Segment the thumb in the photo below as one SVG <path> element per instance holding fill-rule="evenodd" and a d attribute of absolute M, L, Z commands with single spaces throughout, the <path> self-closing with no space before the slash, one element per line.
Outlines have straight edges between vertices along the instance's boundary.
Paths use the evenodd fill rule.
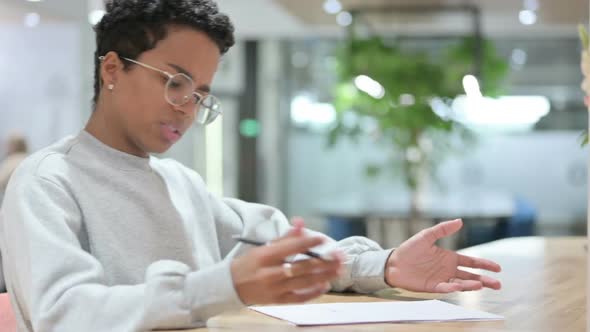
<path fill-rule="evenodd" d="M 292 227 L 283 235 L 280 237 L 271 241 L 272 243 L 276 243 L 276 242 L 287 238 L 294 237 L 298 237 L 303 236 L 304 232 L 304 222 L 303 218 L 299 217 L 293 217 L 291 220 Z"/>
<path fill-rule="evenodd" d="M 303 234 L 303 230 L 305 226 L 305 223 L 303 218 L 298 216 L 291 218 L 291 221 L 292 227 L 287 234 L 287 236 L 299 236 Z"/>
<path fill-rule="evenodd" d="M 463 223 L 461 219 L 455 219 L 455 220 L 443 222 L 436 225 L 426 230 L 427 236 L 433 243 L 442 238 L 450 236 L 454 234 L 459 231 L 463 227 Z"/>

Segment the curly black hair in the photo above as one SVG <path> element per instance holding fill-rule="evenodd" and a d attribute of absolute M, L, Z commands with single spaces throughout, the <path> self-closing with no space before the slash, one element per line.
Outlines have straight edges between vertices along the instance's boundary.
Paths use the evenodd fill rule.
<path fill-rule="evenodd" d="M 220 13 L 216 4 L 213 0 L 106 0 L 106 13 L 102 19 L 94 28 L 96 35 L 95 71 L 94 86 L 93 110 L 96 106 L 101 85 L 100 68 L 100 57 L 111 51 L 117 52 L 121 56 L 136 60 L 144 52 L 155 48 L 158 42 L 166 37 L 168 25 L 179 25 L 191 27 L 204 33 L 219 46 L 221 54 L 226 53 L 235 43 L 233 25 L 227 15 Z M 128 69 L 131 64 L 124 62 L 125 69 Z"/>

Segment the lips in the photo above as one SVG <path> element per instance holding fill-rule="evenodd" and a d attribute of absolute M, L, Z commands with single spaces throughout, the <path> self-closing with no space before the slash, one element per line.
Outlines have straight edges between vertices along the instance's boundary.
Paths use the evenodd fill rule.
<path fill-rule="evenodd" d="M 182 130 L 175 126 L 171 124 L 167 123 L 161 123 L 160 127 L 161 129 L 162 136 L 168 141 L 172 144 L 176 142 L 181 138 L 183 133 Z"/>

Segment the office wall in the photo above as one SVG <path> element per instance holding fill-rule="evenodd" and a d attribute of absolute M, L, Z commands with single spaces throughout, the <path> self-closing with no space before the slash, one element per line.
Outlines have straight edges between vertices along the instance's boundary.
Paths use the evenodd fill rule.
<path fill-rule="evenodd" d="M 29 138 L 32 149 L 38 149 L 67 135 L 74 134 L 81 128 L 80 91 L 82 85 L 80 72 L 79 49 L 79 36 L 75 24 L 45 24 L 42 28 L 30 29 L 18 25 L 0 24 L 0 141 L 4 140 L 5 136 L 12 131 L 17 130 L 23 133 Z M 0 150 L 0 155 L 5 151 Z"/>
<path fill-rule="evenodd" d="M 571 131 L 543 131 L 517 135 L 501 135 L 481 137 L 475 149 L 463 156 L 451 158 L 440 167 L 440 177 L 448 195 L 464 192 L 492 192 L 514 197 L 524 197 L 537 208 L 540 223 L 566 226 L 572 223 L 584 221 L 586 216 L 587 178 L 586 171 L 587 149 L 579 146 L 579 133 Z M 368 141 L 362 141 L 358 144 L 343 141 L 333 149 L 326 149 L 326 136 L 299 130 L 290 130 L 288 163 L 297 167 L 290 167 L 287 179 L 287 213 L 294 215 L 315 216 L 324 210 L 333 210 L 335 206 L 345 209 L 352 205 L 368 205 L 393 199 L 407 199 L 407 195 L 400 181 L 389 175 L 383 175 L 373 181 L 368 181 L 364 174 L 364 167 L 369 162 L 386 158 L 386 150 Z M 431 184 L 431 189 L 436 190 L 435 186 Z"/>

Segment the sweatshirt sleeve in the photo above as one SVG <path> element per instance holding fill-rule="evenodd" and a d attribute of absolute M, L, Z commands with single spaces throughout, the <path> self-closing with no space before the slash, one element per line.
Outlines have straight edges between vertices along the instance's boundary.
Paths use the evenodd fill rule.
<path fill-rule="evenodd" d="M 234 290 L 228 260 L 198 271 L 191 271 L 187 265 L 174 261 L 158 261 L 149 266 L 146 273 L 144 283 L 132 285 L 107 285 L 102 265 L 81 245 L 80 237 L 83 232 L 83 216 L 74 199 L 65 186 L 53 179 L 28 175 L 11 184 L 1 212 L 2 226 L 2 249 L 7 283 L 16 301 L 13 305 L 19 308 L 29 329 L 39 332 L 52 331 L 134 331 L 196 327 L 203 326 L 208 318 L 225 311 L 244 307 Z"/>
<path fill-rule="evenodd" d="M 235 256 L 247 249 L 247 245 L 228 242 L 232 235 L 238 234 L 245 237 L 267 241 L 284 234 L 289 230 L 290 225 L 286 217 L 278 210 L 268 206 L 241 201 L 236 199 L 220 198 L 210 194 L 211 204 L 213 208 L 213 213 L 217 223 L 219 239 L 223 255 Z M 385 264 L 392 250 L 383 250 L 376 242 L 364 237 L 352 237 L 336 241 L 318 232 L 306 230 L 310 235 L 317 235 L 327 238 L 327 243 L 313 250 L 323 253 L 338 249 L 346 255 L 345 266 L 345 273 L 339 278 L 332 282 L 332 290 L 337 292 L 352 291 L 360 293 L 371 293 L 382 289 L 389 288 L 384 278 Z"/>

